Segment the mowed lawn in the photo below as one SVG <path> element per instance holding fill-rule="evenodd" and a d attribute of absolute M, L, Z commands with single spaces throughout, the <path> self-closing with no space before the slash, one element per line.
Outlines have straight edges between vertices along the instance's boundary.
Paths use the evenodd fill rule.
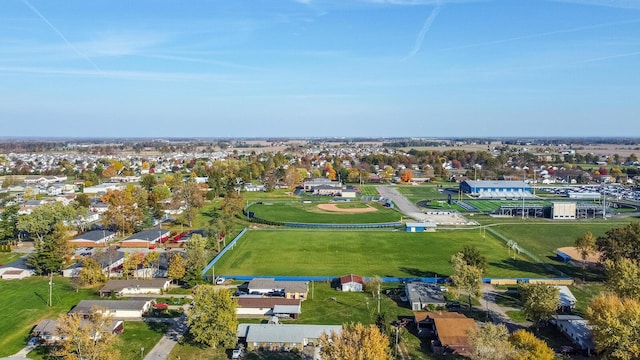
<path fill-rule="evenodd" d="M 56 318 L 59 314 L 67 312 L 82 299 L 91 299 L 98 298 L 94 290 L 81 290 L 77 292 L 72 288 L 68 279 L 55 276 L 53 283 L 53 307 L 48 307 L 49 291 L 48 278 L 38 277 L 32 277 L 21 280 L 6 280 L 0 281 L 0 292 L 3 302 L 3 309 L 0 313 L 0 357 L 14 354 L 25 346 L 31 329 L 42 319 L 49 318 Z"/>
<path fill-rule="evenodd" d="M 346 224 L 359 224 L 382 223 L 400 221 L 402 215 L 394 209 L 387 208 L 380 205 L 376 202 L 369 202 L 365 203 L 377 211 L 361 213 L 350 213 L 322 210 L 318 208 L 318 204 L 327 202 L 319 202 L 305 203 L 300 200 L 282 202 L 282 201 L 267 202 L 266 201 L 261 204 L 254 204 L 248 208 L 248 212 L 253 212 L 255 217 L 271 221 L 307 223 Z M 350 203 L 334 203 L 339 207 Z M 357 201 L 352 204 L 362 204 Z"/>
<path fill-rule="evenodd" d="M 401 231 L 319 231 L 277 230 L 250 230 L 237 243 L 235 247 L 227 252 L 214 267 L 217 275 L 277 275 L 338 276 L 353 273 L 364 276 L 423 277 L 443 276 L 451 273 L 451 267 L 448 260 L 466 244 L 476 245 L 488 261 L 489 267 L 486 276 L 491 277 L 534 277 L 551 276 L 540 265 L 518 256 L 515 260 L 508 257 L 508 249 L 498 240 L 487 234 L 487 240 L 483 240 L 478 230 L 440 231 L 433 233 L 409 233 Z"/>

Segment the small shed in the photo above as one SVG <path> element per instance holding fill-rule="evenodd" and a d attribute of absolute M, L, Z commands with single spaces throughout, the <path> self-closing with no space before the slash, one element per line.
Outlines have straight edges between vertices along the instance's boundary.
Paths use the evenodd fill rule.
<path fill-rule="evenodd" d="M 435 223 L 431 222 L 409 222 L 405 224 L 407 233 L 408 232 L 420 232 L 431 231 L 435 231 L 435 230 L 437 226 Z"/>
<path fill-rule="evenodd" d="M 362 292 L 364 288 L 364 282 L 363 277 L 352 274 L 351 274 L 340 277 L 340 290 L 344 292 Z"/>
<path fill-rule="evenodd" d="M 569 255 L 561 251 L 556 251 L 556 256 L 558 261 L 564 262 L 567 263 L 571 261 L 572 259 L 573 258 Z"/>

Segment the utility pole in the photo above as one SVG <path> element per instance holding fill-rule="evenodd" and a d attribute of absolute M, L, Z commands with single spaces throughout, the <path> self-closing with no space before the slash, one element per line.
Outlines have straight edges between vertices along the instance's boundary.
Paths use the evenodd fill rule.
<path fill-rule="evenodd" d="M 312 287 L 312 301 L 314 298 L 314 282 L 313 280 L 311 281 Z"/>
<path fill-rule="evenodd" d="M 49 289 L 49 307 L 52 307 L 52 284 L 53 286 L 52 277 L 52 273 L 50 272 Z"/>
<path fill-rule="evenodd" d="M 396 326 L 396 330 L 395 345 L 394 352 L 395 350 L 394 359 L 398 358 L 397 357 L 398 349 L 398 336 L 400 325 Z"/>
<path fill-rule="evenodd" d="M 380 313 L 380 283 L 378 283 L 378 292 L 377 290 L 378 296 L 378 303 L 377 308 L 378 316 Z"/>
<path fill-rule="evenodd" d="M 212 284 L 215 284 L 215 278 L 214 267 L 216 266 L 212 265 Z"/>

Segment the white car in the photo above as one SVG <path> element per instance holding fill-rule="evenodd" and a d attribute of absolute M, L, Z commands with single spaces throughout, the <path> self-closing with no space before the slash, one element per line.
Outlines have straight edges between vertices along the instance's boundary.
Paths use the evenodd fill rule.
<path fill-rule="evenodd" d="M 234 349 L 232 353 L 231 359 L 240 359 L 242 355 L 242 350 L 240 349 Z"/>
<path fill-rule="evenodd" d="M 219 277 L 217 278 L 215 283 L 218 285 L 224 284 L 224 283 L 226 279 L 223 277 Z"/>

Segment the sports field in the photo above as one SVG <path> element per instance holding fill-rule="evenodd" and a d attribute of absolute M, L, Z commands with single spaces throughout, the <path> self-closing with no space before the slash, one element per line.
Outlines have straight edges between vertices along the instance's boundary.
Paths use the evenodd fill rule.
<path fill-rule="evenodd" d="M 487 234 L 487 238 L 484 242 L 478 230 L 439 231 L 434 233 L 410 233 L 399 231 L 317 231 L 279 230 L 250 230 L 241 238 L 233 249 L 227 252 L 215 266 L 215 273 L 229 275 L 277 275 L 338 276 L 350 273 L 366 276 L 427 277 L 449 275 L 451 268 L 449 261 L 452 255 L 462 249 L 463 245 L 470 244 L 475 245 L 488 260 L 489 268 L 486 275 L 490 277 L 543 277 L 552 276 L 543 267 L 519 256 L 515 260 L 508 258 L 508 251 L 502 242 Z"/>
<path fill-rule="evenodd" d="M 343 209 L 354 208 L 364 208 L 369 207 L 375 209 L 375 211 L 365 212 L 354 212 L 354 213 L 323 210 L 318 207 L 319 204 L 327 204 L 328 201 L 317 202 L 313 201 L 291 200 L 293 201 L 264 201 L 259 204 L 250 205 L 247 211 L 253 212 L 255 217 L 270 221 L 310 223 L 345 224 L 361 224 L 393 222 L 400 221 L 402 215 L 394 209 L 384 207 L 375 202 L 359 203 L 361 202 L 335 203 L 338 207 Z"/>

